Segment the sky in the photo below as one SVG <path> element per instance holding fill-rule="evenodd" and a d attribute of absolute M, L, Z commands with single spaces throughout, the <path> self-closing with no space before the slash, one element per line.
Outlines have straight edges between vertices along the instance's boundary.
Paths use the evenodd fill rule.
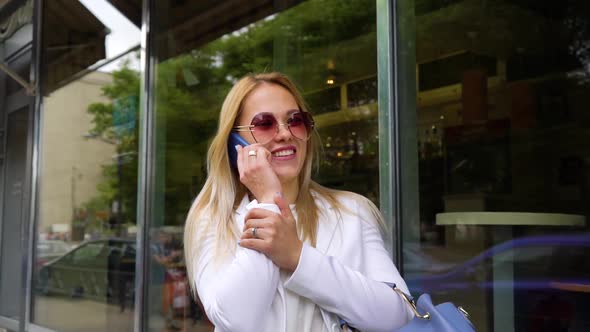
<path fill-rule="evenodd" d="M 82 4 L 100 20 L 111 32 L 106 38 L 106 47 L 107 59 L 111 59 L 140 44 L 141 36 L 141 30 L 136 26 L 106 0 L 79 0 Z M 135 55 L 131 54 L 127 56 L 99 68 L 98 71 L 109 72 L 119 68 L 121 61 L 125 58 L 131 58 L 131 67 L 135 69 L 139 70 L 139 60 L 135 59 Z M 107 60 L 103 60 L 105 63 Z"/>

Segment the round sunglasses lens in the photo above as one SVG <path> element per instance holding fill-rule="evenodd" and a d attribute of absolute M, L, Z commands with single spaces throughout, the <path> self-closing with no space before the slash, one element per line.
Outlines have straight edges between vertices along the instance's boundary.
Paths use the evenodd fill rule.
<path fill-rule="evenodd" d="M 304 140 L 308 139 L 311 134 L 313 127 L 312 125 L 313 121 L 308 113 L 301 112 L 299 113 L 294 113 L 288 121 L 290 130 L 293 135 L 297 138 Z"/>
<path fill-rule="evenodd" d="M 307 137 L 307 128 L 306 128 L 304 119 L 301 113 L 296 113 L 291 115 L 287 122 L 291 133 L 293 136 L 299 139 L 306 139 Z"/>
<path fill-rule="evenodd" d="M 252 119 L 251 123 L 252 129 L 252 133 L 254 137 L 258 143 L 265 143 L 269 141 L 273 138 L 276 133 L 276 120 L 273 115 L 261 113 L 263 114 L 258 114 Z"/>

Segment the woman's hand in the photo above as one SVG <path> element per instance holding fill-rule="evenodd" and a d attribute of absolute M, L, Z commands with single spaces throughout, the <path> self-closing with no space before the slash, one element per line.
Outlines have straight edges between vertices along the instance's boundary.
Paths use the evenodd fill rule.
<path fill-rule="evenodd" d="M 259 144 L 253 144 L 245 147 L 237 145 L 237 164 L 240 177 L 240 181 L 244 184 L 260 203 L 272 203 L 274 195 L 278 192 L 282 192 L 282 187 L 280 182 L 270 163 L 271 157 L 271 153 Z M 250 153 L 254 150 L 254 156 Z"/>
<path fill-rule="evenodd" d="M 297 235 L 296 223 L 289 206 L 283 197 L 277 195 L 273 198 L 282 213 L 279 214 L 263 209 L 251 209 L 245 218 L 245 223 L 242 236 L 240 242 L 240 246 L 261 252 L 271 259 L 279 268 L 293 272 L 297 267 L 303 244 Z M 256 228 L 255 235 L 252 230 Z"/>

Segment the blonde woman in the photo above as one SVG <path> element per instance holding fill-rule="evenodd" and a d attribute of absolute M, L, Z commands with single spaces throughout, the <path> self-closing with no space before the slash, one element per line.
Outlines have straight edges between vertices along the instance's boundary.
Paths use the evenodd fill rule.
<path fill-rule="evenodd" d="M 368 199 L 356 194 L 328 189 L 312 181 L 311 175 L 317 137 L 314 131 L 314 123 L 298 90 L 287 77 L 279 72 L 245 76 L 233 86 L 222 106 L 218 131 L 208 151 L 208 179 L 188 213 L 185 235 L 185 254 L 191 287 L 199 297 L 209 318 L 218 331 L 340 331 L 339 317 L 361 331 L 391 331 L 407 323 L 412 316 L 408 308 L 386 283 L 394 284 L 407 293 L 407 288 L 385 249 L 381 234 L 383 223 L 380 213 Z M 230 133 L 237 133 L 251 145 L 228 147 Z M 229 148 L 237 150 L 237 169 L 230 165 Z"/>

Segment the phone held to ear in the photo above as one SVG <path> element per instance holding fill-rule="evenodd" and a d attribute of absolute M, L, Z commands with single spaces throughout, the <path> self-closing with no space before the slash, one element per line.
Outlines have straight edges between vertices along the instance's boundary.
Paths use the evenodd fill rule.
<path fill-rule="evenodd" d="M 237 170 L 237 152 L 235 146 L 240 144 L 243 148 L 244 147 L 250 144 L 236 132 L 232 132 L 229 136 L 228 143 L 228 152 L 231 166 L 235 169 Z"/>

